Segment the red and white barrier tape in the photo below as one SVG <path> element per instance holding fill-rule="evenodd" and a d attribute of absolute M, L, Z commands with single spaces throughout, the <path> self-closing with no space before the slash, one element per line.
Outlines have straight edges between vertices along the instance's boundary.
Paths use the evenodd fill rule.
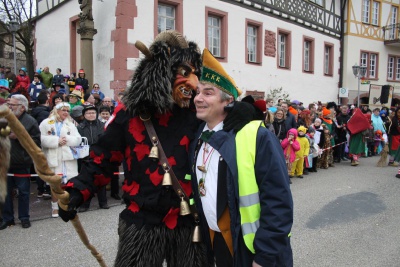
<path fill-rule="evenodd" d="M 40 175 L 36 174 L 17 174 L 7 173 L 7 176 L 10 176 L 24 178 L 33 177 L 37 177 Z M 56 175 L 62 176 L 62 174 L 58 174 Z"/>

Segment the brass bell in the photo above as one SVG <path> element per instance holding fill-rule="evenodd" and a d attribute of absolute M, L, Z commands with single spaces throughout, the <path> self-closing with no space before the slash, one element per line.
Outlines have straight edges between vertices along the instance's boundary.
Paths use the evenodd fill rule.
<path fill-rule="evenodd" d="M 6 137 L 10 134 L 11 130 L 9 126 L 4 127 L 6 128 L 1 128 L 0 133 L 3 137 Z"/>
<path fill-rule="evenodd" d="M 150 151 L 149 155 L 149 159 L 150 158 L 154 160 L 159 159 L 159 156 L 157 144 L 158 144 L 156 137 L 152 137 L 152 140 L 153 146 Z"/>
<path fill-rule="evenodd" d="M 162 182 L 162 186 L 171 186 L 172 184 L 172 180 L 170 175 L 168 171 L 166 171 L 166 173 L 164 175 Z"/>
<path fill-rule="evenodd" d="M 193 230 L 192 242 L 195 243 L 201 242 L 201 238 L 200 229 L 199 225 L 196 224 Z"/>
<path fill-rule="evenodd" d="M 181 197 L 180 208 L 180 215 L 183 216 L 189 215 L 191 212 L 190 213 L 190 208 L 188 204 L 184 199 L 185 198 Z"/>

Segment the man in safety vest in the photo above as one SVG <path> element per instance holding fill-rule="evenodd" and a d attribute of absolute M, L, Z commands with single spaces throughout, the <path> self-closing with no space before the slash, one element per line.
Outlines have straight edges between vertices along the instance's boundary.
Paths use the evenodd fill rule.
<path fill-rule="evenodd" d="M 290 241 L 290 233 L 293 221 L 293 204 L 286 165 L 281 147 L 274 134 L 264 127 L 261 121 L 252 121 L 253 106 L 242 102 L 233 102 L 241 93 L 234 81 L 225 71 L 219 63 L 206 48 L 203 53 L 203 61 L 202 74 L 194 101 L 198 118 L 204 121 L 197 134 L 198 141 L 193 143 L 191 150 L 192 170 L 192 183 L 195 203 L 199 213 L 204 241 L 208 248 L 209 258 L 219 266 L 292 266 L 293 262 Z M 227 109 L 233 111 L 228 113 Z"/>

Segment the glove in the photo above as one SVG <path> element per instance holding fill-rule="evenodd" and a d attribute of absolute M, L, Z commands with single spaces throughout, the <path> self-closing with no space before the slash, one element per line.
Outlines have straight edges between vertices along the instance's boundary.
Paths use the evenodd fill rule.
<path fill-rule="evenodd" d="M 225 119 L 224 122 L 223 130 L 228 132 L 229 131 L 233 129 L 235 133 L 236 132 L 240 131 L 246 124 L 255 119 L 256 115 L 256 111 L 254 107 L 250 104 L 245 102 L 241 102 L 235 101 L 225 106 L 224 110 L 229 113 L 228 114 Z"/>
<path fill-rule="evenodd" d="M 75 189 L 70 189 L 69 191 L 70 197 L 68 206 L 68 210 L 66 210 L 62 209 L 59 205 L 59 215 L 64 222 L 67 222 L 75 218 L 77 212 L 76 209 L 83 201 L 83 197 L 79 190 Z"/>

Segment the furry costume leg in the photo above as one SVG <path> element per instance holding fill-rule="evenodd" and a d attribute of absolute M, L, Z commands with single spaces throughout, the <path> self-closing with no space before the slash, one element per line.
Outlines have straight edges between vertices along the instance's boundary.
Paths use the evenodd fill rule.
<path fill-rule="evenodd" d="M 192 228 L 186 227 L 176 227 L 173 231 L 163 225 L 150 227 L 144 226 L 139 230 L 134 224 L 127 226 L 125 221 L 120 219 L 118 232 L 119 238 L 118 250 L 114 267 L 123 267 L 128 266 L 133 267 L 161 267 L 165 258 L 169 267 L 182 267 L 189 266 L 198 267 L 207 266 L 206 262 L 206 250 L 203 243 L 192 243 Z"/>
<path fill-rule="evenodd" d="M 0 203 L 4 203 L 5 201 L 6 196 L 7 192 L 7 172 L 9 168 L 10 160 L 10 153 L 11 145 L 8 136 L 9 131 L 5 137 L 1 133 L 0 135 Z M 6 128 L 7 124 L 6 120 L 1 118 L 0 123 L 0 128 L 4 130 Z M 0 212 L 2 211 L 2 207 L 0 207 Z"/>

